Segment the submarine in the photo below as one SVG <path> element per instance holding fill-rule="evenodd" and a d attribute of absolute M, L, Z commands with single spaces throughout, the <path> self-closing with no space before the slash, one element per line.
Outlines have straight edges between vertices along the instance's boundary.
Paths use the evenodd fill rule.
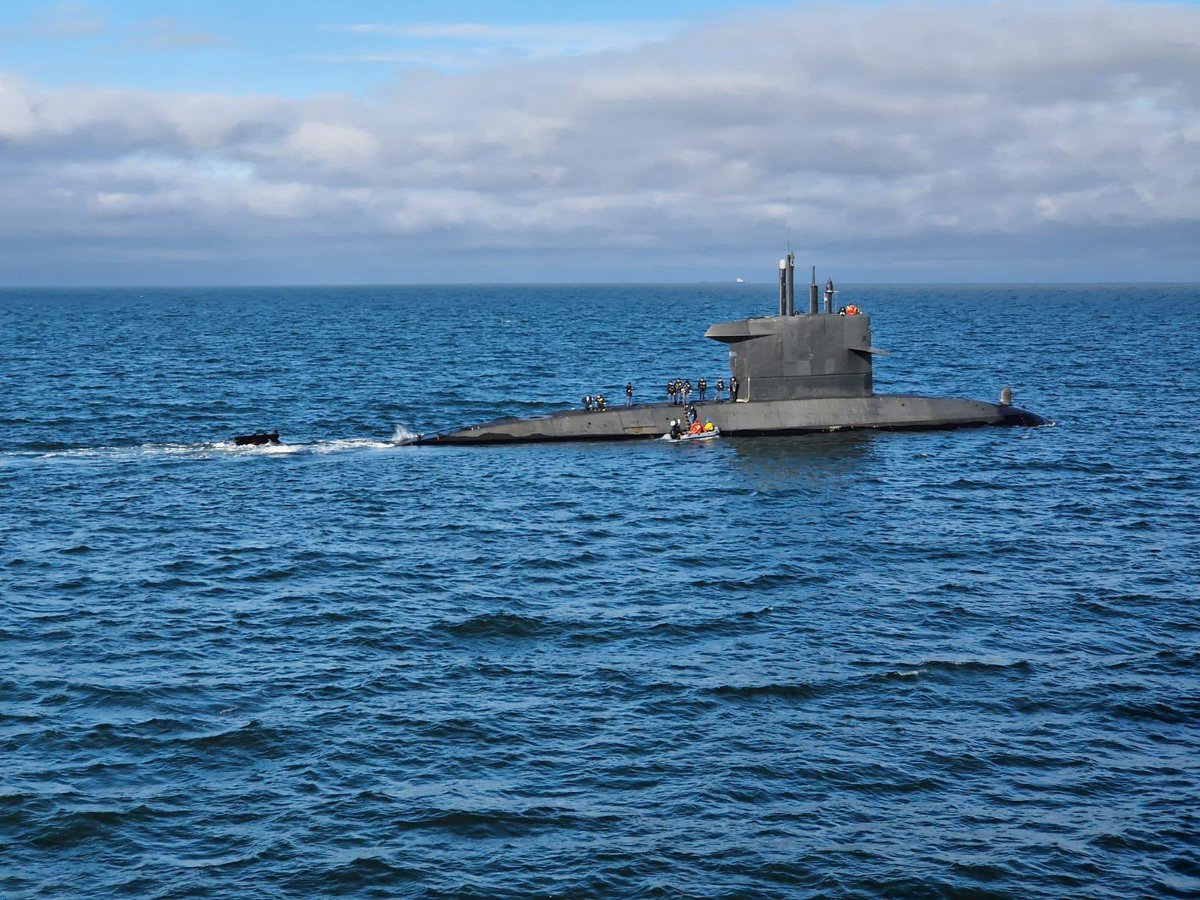
<path fill-rule="evenodd" d="M 739 385 L 735 400 L 693 402 L 702 417 L 712 421 L 723 437 L 808 434 L 858 430 L 948 429 L 973 426 L 1037 426 L 1050 424 L 1045 417 L 1013 405 L 1011 389 L 1003 388 L 998 403 L 917 395 L 879 395 L 873 391 L 873 360 L 888 353 L 871 345 L 871 317 L 851 305 L 833 312 L 834 287 L 831 279 L 825 284 L 823 309 L 813 267 L 807 313 L 796 312 L 794 297 L 795 257 L 791 252 L 779 262 L 779 314 L 713 324 L 704 335 L 728 346 L 730 374 Z M 595 409 L 572 409 L 529 418 L 502 418 L 457 429 L 418 435 L 403 443 L 423 445 L 459 445 L 554 441 L 658 438 L 669 432 L 673 421 L 681 416 L 682 408 L 665 402 Z"/>

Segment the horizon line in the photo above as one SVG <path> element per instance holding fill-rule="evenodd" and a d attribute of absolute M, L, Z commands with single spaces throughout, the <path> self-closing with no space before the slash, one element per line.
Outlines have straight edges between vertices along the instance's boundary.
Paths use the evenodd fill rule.
<path fill-rule="evenodd" d="M 777 285 L 775 281 L 758 282 L 722 280 L 696 281 L 473 281 L 451 282 L 418 281 L 408 282 L 277 282 L 213 283 L 106 283 L 84 284 L 20 284 L 0 285 L 0 291 L 41 290 L 92 290 L 103 289 L 126 290 L 206 289 L 287 288 L 420 287 L 635 287 L 698 287 L 721 286 L 774 289 Z M 1055 281 L 862 281 L 847 280 L 838 283 L 849 286 L 871 286 L 1004 287 L 1099 286 L 1200 286 L 1200 280 L 1124 281 L 1059 280 Z"/>

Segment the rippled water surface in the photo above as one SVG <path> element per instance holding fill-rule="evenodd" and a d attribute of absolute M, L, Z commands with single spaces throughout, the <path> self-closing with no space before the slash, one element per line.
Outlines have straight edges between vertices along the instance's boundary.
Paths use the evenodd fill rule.
<path fill-rule="evenodd" d="M 34 291 L 0 293 L 0 893 L 6 897 L 617 896 L 1195 896 L 1199 893 L 1200 549 L 1200 288 L 863 288 L 843 293 L 873 314 L 874 343 L 894 352 L 876 363 L 876 390 L 994 399 L 1005 384 L 1054 427 L 721 440 L 678 447 L 659 442 L 463 448 L 394 446 L 403 434 L 561 408 L 634 379 L 639 399 L 658 401 L 665 378 L 725 374 L 724 348 L 701 337 L 708 323 L 772 311 L 771 288 L 741 287 L 536 287 Z M 265 451 L 232 447 L 231 434 L 278 426 L 287 445 Z"/>

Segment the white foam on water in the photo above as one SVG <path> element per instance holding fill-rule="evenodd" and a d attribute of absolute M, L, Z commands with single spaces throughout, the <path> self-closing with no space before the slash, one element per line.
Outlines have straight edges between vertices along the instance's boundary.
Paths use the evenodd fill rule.
<path fill-rule="evenodd" d="M 394 428 L 392 439 L 393 444 L 404 443 L 415 439 L 420 435 L 412 431 L 402 424 L 397 423 Z"/>
<path fill-rule="evenodd" d="M 307 446 L 310 452 L 318 454 L 324 454 L 356 450 L 375 450 L 390 449 L 395 446 L 394 441 L 382 441 L 371 439 L 344 439 L 321 442 L 316 442 Z"/>
<path fill-rule="evenodd" d="M 201 460 L 226 457 L 249 458 L 264 456 L 324 455 L 342 452 L 392 449 L 399 443 L 417 435 L 398 425 L 391 439 L 361 438 L 338 439 L 305 443 L 288 443 L 238 446 L 232 440 L 186 444 L 180 443 L 150 443 L 132 446 L 109 446 L 74 448 L 36 453 L 5 453 L 4 456 L 18 456 L 31 459 L 94 460 L 130 461 L 160 457 Z"/>

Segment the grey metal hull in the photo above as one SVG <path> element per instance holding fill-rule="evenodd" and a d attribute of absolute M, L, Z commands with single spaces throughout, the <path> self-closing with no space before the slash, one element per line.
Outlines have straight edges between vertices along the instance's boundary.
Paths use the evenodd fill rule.
<path fill-rule="evenodd" d="M 710 419 L 725 436 L 785 435 L 861 429 L 934 429 L 989 425 L 1047 425 L 1043 418 L 1020 408 L 977 401 L 907 395 L 874 395 L 858 397 L 793 399 L 719 403 L 714 401 L 695 404 L 702 420 Z M 684 408 L 663 403 L 628 407 L 620 406 L 601 411 L 568 410 L 534 418 L 506 418 L 447 432 L 420 436 L 410 443 L 427 444 L 480 444 L 487 443 L 658 438 L 669 430 L 671 420 L 684 418 Z"/>

